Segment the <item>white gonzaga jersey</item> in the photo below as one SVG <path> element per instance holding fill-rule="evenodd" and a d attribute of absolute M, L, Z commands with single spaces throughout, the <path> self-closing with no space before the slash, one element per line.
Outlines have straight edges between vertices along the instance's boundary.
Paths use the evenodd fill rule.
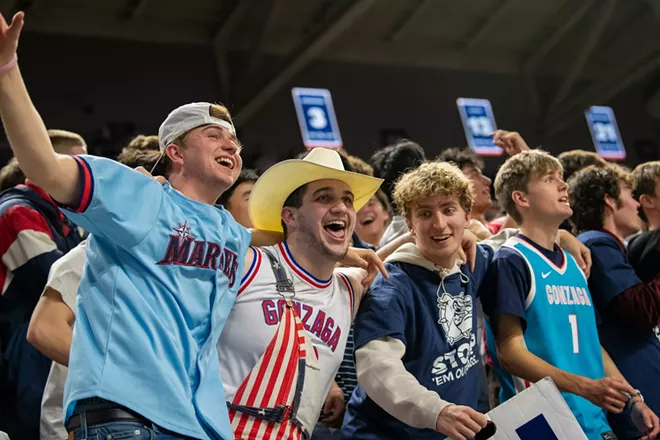
<path fill-rule="evenodd" d="M 231 402 L 238 388 L 265 351 L 276 332 L 285 302 L 276 289 L 276 279 L 267 256 L 258 248 L 251 247 L 248 252 L 253 252 L 254 261 L 242 280 L 237 297 L 218 343 L 219 362 L 226 399 Z M 322 375 L 326 383 L 323 400 L 327 394 L 343 358 L 347 337 L 352 324 L 354 297 L 354 291 L 348 278 L 337 271 L 329 280 L 319 280 L 307 272 L 296 262 L 285 243 L 267 248 L 275 256 L 293 282 L 295 295 L 292 299 L 295 310 L 307 331 L 319 361 Z M 319 401 L 318 408 L 319 414 L 324 401 Z M 267 377 L 261 380 L 269 381 Z"/>

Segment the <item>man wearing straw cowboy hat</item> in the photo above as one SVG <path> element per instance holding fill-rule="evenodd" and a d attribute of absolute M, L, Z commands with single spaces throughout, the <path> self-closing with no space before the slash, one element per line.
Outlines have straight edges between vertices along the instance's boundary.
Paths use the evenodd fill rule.
<path fill-rule="evenodd" d="M 218 346 L 221 373 L 235 438 L 292 439 L 309 438 L 342 359 L 348 333 L 361 296 L 373 278 L 362 269 L 346 268 L 335 270 L 335 266 L 347 253 L 356 219 L 356 213 L 380 187 L 381 179 L 345 171 L 338 153 L 327 149 L 314 149 L 302 160 L 289 160 L 276 164 L 264 173 L 253 188 L 249 204 L 250 215 L 255 228 L 285 233 L 285 242 L 275 246 L 249 249 L 238 294 Z"/>
<path fill-rule="evenodd" d="M 356 220 L 356 213 L 378 189 L 381 179 L 345 171 L 338 153 L 328 149 L 314 149 L 303 160 L 288 160 L 275 165 L 265 172 L 252 189 L 249 205 L 250 216 L 255 227 L 265 231 L 284 232 L 285 241 L 275 246 L 250 249 L 236 300 L 218 345 L 221 373 L 235 439 L 309 439 L 342 359 L 348 333 L 361 298 L 379 270 L 387 276 L 381 261 L 369 261 L 369 274 L 361 269 L 350 268 L 334 269 L 346 255 Z M 473 260 L 475 237 L 470 236 L 461 243 Z M 377 255 L 384 259 L 388 248 Z"/>

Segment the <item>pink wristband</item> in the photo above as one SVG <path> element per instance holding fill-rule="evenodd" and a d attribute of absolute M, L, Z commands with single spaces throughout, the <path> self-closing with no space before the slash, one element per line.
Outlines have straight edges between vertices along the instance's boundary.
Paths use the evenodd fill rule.
<path fill-rule="evenodd" d="M 2 74 L 10 70 L 17 65 L 17 55 L 15 55 L 11 61 L 6 64 L 2 66 L 0 66 L 0 74 Z"/>

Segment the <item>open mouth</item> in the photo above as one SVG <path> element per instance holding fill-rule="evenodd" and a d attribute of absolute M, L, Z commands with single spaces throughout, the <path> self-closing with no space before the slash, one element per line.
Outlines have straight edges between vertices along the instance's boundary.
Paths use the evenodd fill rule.
<path fill-rule="evenodd" d="M 366 217 L 361 221 L 361 225 L 366 226 L 374 222 L 375 221 L 375 217 L 374 215 L 370 215 Z"/>
<path fill-rule="evenodd" d="M 215 159 L 217 163 L 228 168 L 231 170 L 235 169 L 234 168 L 234 163 L 232 159 L 225 157 L 220 157 Z"/>
<path fill-rule="evenodd" d="M 442 243 L 447 241 L 452 235 L 453 234 L 440 234 L 442 235 L 431 236 L 432 240 L 437 243 Z"/>
<path fill-rule="evenodd" d="M 324 230 L 331 236 L 336 239 L 341 240 L 345 238 L 346 234 L 346 222 L 342 220 L 333 220 L 323 225 Z"/>
<path fill-rule="evenodd" d="M 569 205 L 569 200 L 568 196 L 564 196 L 560 198 L 557 200 L 561 203 L 563 203 Z"/>

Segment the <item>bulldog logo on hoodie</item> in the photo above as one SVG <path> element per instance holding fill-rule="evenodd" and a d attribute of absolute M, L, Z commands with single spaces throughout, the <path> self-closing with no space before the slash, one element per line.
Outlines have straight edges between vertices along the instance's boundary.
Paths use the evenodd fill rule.
<path fill-rule="evenodd" d="M 440 318 L 438 322 L 443 328 L 447 342 L 452 345 L 456 342 L 464 338 L 470 338 L 472 330 L 472 317 L 473 309 L 472 298 L 465 295 L 463 291 L 458 296 L 453 296 L 445 291 L 438 299 L 438 306 L 440 310 Z"/>

